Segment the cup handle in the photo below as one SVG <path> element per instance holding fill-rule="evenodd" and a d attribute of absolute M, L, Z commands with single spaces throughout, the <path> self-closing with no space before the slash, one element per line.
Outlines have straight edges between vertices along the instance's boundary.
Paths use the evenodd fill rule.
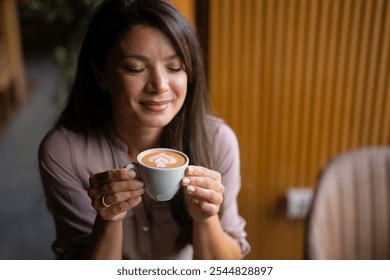
<path fill-rule="evenodd" d="M 131 169 L 135 171 L 136 173 L 136 178 L 138 178 L 138 167 L 136 163 L 130 163 L 126 164 L 123 168 Z"/>

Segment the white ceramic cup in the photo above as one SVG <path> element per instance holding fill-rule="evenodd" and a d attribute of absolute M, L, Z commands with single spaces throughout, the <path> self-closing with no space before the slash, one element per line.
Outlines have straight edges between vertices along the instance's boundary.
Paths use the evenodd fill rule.
<path fill-rule="evenodd" d="M 157 201 L 166 201 L 173 198 L 181 187 L 181 181 L 185 174 L 185 170 L 189 163 L 188 157 L 183 153 L 174 149 L 162 148 L 157 148 L 153 149 L 149 149 L 142 152 L 137 156 L 137 162 L 128 164 L 124 167 L 133 169 L 137 173 L 137 177 L 143 181 L 145 185 L 146 191 L 151 198 Z"/>

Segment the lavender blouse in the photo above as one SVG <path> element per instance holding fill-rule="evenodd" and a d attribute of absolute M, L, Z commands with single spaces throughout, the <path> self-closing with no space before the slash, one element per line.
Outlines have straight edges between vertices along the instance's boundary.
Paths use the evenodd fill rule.
<path fill-rule="evenodd" d="M 96 216 L 96 212 L 87 193 L 89 186 L 89 177 L 93 174 L 111 169 L 121 168 L 129 161 L 127 145 L 113 133 L 112 129 L 106 127 L 87 135 L 78 133 L 62 128 L 51 130 L 42 141 L 39 151 L 39 166 L 48 206 L 54 218 L 56 229 L 56 239 L 53 244 L 52 248 L 59 258 L 66 258 L 74 251 L 85 244 L 91 232 Z M 145 193 L 142 202 L 133 209 L 128 210 L 124 223 L 123 258 L 128 259 L 193 259 L 193 248 L 190 243 L 178 251 L 174 248 L 181 231 L 171 212 L 170 202 L 157 202 L 150 199 Z M 225 187 L 223 207 L 221 222 L 225 231 L 236 239 L 240 245 L 243 258 L 251 248 L 246 240 L 247 235 L 244 229 L 246 222 L 239 214 L 238 210 L 237 199 L 241 184 L 240 179 L 240 162 L 238 142 L 234 133 L 227 125 L 220 120 L 213 118 L 215 143 L 214 153 L 217 160 L 216 169 L 222 176 L 222 182 Z"/>

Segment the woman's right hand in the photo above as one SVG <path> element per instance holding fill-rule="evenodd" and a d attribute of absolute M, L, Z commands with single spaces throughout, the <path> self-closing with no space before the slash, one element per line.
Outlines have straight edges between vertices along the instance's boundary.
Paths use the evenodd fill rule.
<path fill-rule="evenodd" d="M 92 175 L 89 180 L 90 187 L 88 194 L 92 201 L 92 205 L 96 210 L 101 219 L 108 221 L 119 221 L 124 219 L 128 210 L 134 207 L 140 203 L 142 199 L 141 196 L 145 191 L 144 184 L 142 181 L 136 180 L 136 174 L 134 170 L 130 169 L 114 169 Z M 110 207 L 105 206 L 104 203 L 109 206 Z"/>

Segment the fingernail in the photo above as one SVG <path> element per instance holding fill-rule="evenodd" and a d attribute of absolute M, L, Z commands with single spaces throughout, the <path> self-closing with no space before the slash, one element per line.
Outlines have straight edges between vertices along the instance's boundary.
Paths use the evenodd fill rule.
<path fill-rule="evenodd" d="M 142 181 L 137 181 L 139 180 L 135 181 L 136 186 L 139 187 L 143 187 L 144 186 L 144 182 Z"/>
<path fill-rule="evenodd" d="M 141 195 L 144 194 L 145 190 L 146 189 L 139 189 L 141 190 L 137 190 L 137 193 Z"/>
<path fill-rule="evenodd" d="M 186 184 L 190 183 L 190 179 L 186 177 L 183 178 L 183 183 Z"/>
<path fill-rule="evenodd" d="M 196 198 L 195 197 L 192 201 L 196 204 L 199 204 L 199 200 Z"/>
<path fill-rule="evenodd" d="M 188 167 L 188 174 L 192 174 L 193 172 L 193 167 Z"/>
<path fill-rule="evenodd" d="M 134 170 L 130 169 L 129 168 L 127 175 L 128 177 L 132 178 L 136 176 L 136 174 Z"/>
<path fill-rule="evenodd" d="M 190 193 L 194 193 L 195 189 L 193 186 L 187 186 L 187 192 Z"/>

